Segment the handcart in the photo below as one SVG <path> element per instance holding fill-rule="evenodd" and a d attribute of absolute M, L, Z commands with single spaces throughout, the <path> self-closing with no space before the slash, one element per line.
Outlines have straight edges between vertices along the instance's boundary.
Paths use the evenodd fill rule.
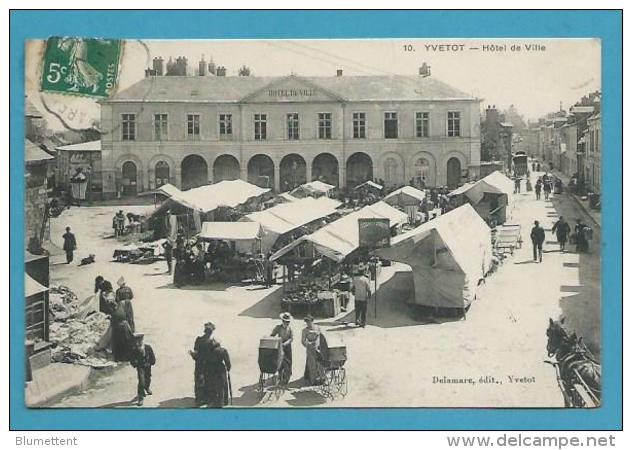
<path fill-rule="evenodd" d="M 265 396 L 267 391 L 271 389 L 278 390 L 279 387 L 287 383 L 287 378 L 286 370 L 283 364 L 283 348 L 281 338 L 265 336 L 260 339 L 258 355 L 258 361 L 260 373 L 257 392 L 258 392 L 260 401 Z"/>
<path fill-rule="evenodd" d="M 506 253 L 508 252 L 512 254 L 516 248 L 521 248 L 522 243 L 521 226 L 512 224 L 503 224 L 505 225 L 498 226 L 496 230 L 496 234 L 494 246 L 499 252 Z"/>
<path fill-rule="evenodd" d="M 347 351 L 346 346 L 339 343 L 328 342 L 324 335 L 321 335 L 320 350 L 321 360 L 325 373 L 324 381 L 322 386 L 324 393 L 328 396 L 333 398 L 337 395 L 344 397 L 348 392 L 348 383 L 346 373 L 345 365 L 347 358 Z"/>

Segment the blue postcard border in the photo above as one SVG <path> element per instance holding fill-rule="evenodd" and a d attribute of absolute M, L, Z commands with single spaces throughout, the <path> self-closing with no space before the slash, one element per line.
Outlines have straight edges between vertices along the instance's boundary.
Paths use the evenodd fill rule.
<path fill-rule="evenodd" d="M 81 10 L 65 11 L 17 10 L 10 13 L 10 230 L 10 298 L 8 305 L 11 326 L 10 337 L 10 429 L 15 430 L 106 430 L 300 429 L 481 430 L 523 430 L 546 429 L 573 430 L 616 430 L 622 427 L 622 81 L 622 10 L 485 11 L 481 10 L 434 11 L 207 11 Z M 45 37 L 53 35 L 74 35 L 117 38 L 211 38 L 234 39 L 279 38 L 379 38 L 484 37 L 600 38 L 602 43 L 602 106 L 603 154 L 602 237 L 602 258 L 608 269 L 602 271 L 602 307 L 603 351 L 603 406 L 593 410 L 517 409 L 443 409 L 421 408 L 363 409 L 231 409 L 224 410 L 122 409 L 102 409 L 29 410 L 24 405 L 23 327 L 18 326 L 24 322 L 23 297 L 23 146 L 24 40 Z"/>

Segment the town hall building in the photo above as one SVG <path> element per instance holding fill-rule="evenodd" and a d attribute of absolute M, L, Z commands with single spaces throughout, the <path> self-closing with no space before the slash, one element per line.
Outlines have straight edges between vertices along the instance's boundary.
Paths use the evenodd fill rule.
<path fill-rule="evenodd" d="M 164 76 L 149 72 L 145 78 L 101 103 L 103 192 L 105 197 L 133 195 L 170 183 L 182 189 L 238 178 L 281 192 L 315 178 L 340 187 L 351 187 L 370 179 L 381 179 L 388 187 L 422 181 L 427 186 L 456 186 L 479 176 L 480 163 L 480 100 L 428 76 L 345 76 L 340 70 L 334 77 L 307 77 L 292 75 L 282 77 Z"/>

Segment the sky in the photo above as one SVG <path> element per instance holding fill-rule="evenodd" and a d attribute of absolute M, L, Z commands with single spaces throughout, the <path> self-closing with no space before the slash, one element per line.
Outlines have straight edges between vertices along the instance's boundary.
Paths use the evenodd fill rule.
<path fill-rule="evenodd" d="M 601 89 L 601 45 L 598 39 L 495 39 L 483 40 L 453 39 L 356 39 L 352 40 L 180 40 L 126 41 L 121 63 L 119 89 L 123 89 L 144 77 L 144 70 L 151 65 L 152 57 L 161 56 L 167 61 L 170 57 L 187 56 L 190 73 L 196 68 L 201 57 L 227 67 L 227 76 L 236 75 L 238 68 L 244 64 L 250 67 L 254 76 L 280 76 L 292 73 L 305 76 L 334 76 L 337 69 L 342 69 L 345 75 L 383 75 L 392 74 L 415 75 L 424 62 L 431 66 L 432 76 L 456 88 L 482 99 L 480 106 L 495 105 L 502 110 L 513 104 L 526 119 L 536 119 L 563 106 L 567 108 L 589 92 Z M 36 79 L 38 56 L 32 56 L 26 60 L 27 87 Z"/>

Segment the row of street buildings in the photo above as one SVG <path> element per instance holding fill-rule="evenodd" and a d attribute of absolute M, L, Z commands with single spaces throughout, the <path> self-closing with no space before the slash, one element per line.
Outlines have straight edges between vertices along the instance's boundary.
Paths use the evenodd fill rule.
<path fill-rule="evenodd" d="M 578 184 L 586 192 L 601 193 L 601 141 L 601 93 L 597 91 L 584 96 L 566 111 L 560 106 L 559 111 L 553 112 L 540 119 L 537 123 L 531 123 L 523 136 L 525 143 L 524 147 L 531 156 L 539 159 L 554 169 L 570 177 L 576 176 Z"/>

